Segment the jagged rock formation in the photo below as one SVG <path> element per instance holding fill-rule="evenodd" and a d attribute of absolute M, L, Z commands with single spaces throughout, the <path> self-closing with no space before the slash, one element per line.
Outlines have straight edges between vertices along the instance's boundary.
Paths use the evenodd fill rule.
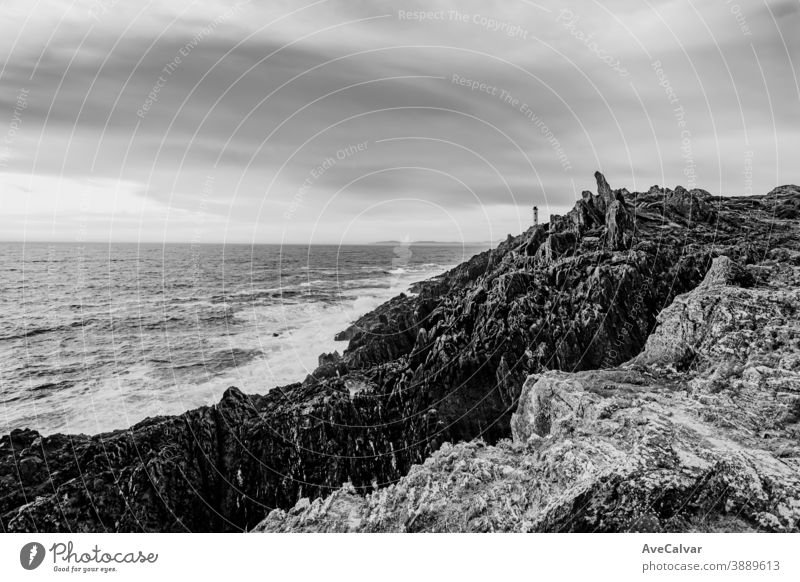
<path fill-rule="evenodd" d="M 128 430 L 93 436 L 59 435 L 44 437 L 28 429 L 0 438 L 0 522 L 5 531 L 226 531 L 254 527 L 273 507 L 291 508 L 299 499 L 326 496 L 348 481 L 362 494 L 397 481 L 444 443 L 481 438 L 491 444 L 511 435 L 511 418 L 527 376 L 547 370 L 578 371 L 613 367 L 639 354 L 656 323 L 656 316 L 678 295 L 698 286 L 715 257 L 726 255 L 746 266 L 772 259 L 785 263 L 796 260 L 798 231 L 789 215 L 796 209 L 797 187 L 782 187 L 765 196 L 723 199 L 698 190 L 652 188 L 643 194 L 611 189 L 602 175 L 597 174 L 598 194 L 585 193 L 572 211 L 500 244 L 439 277 L 416 286 L 414 295 L 401 295 L 362 318 L 344 332 L 351 342 L 343 354 L 322 356 L 319 369 L 301 383 L 274 389 L 263 396 L 246 396 L 232 387 L 218 404 L 176 416 L 149 419 Z"/>
<path fill-rule="evenodd" d="M 324 499 L 302 500 L 290 511 L 274 510 L 256 531 L 764 531 L 800 532 L 800 259 L 795 246 L 792 265 L 767 260 L 751 273 L 724 256 L 717 258 L 698 289 L 678 297 L 659 317 L 660 325 L 648 341 L 644 352 L 627 364 L 613 369 L 573 373 L 550 371 L 528 377 L 512 422 L 513 439 L 492 447 L 478 441 L 443 447 L 396 484 L 365 497 L 346 487 Z"/>

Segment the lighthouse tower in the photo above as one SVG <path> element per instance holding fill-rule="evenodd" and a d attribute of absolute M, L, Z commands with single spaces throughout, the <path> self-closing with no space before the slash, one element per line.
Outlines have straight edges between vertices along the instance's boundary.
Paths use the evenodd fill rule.
<path fill-rule="evenodd" d="M 534 226 L 538 226 L 538 206 L 533 206 L 532 212 L 533 216 L 533 224 Z"/>

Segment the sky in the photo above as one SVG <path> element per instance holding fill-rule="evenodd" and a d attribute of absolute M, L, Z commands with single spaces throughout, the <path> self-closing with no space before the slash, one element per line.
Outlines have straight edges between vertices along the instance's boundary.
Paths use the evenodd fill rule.
<path fill-rule="evenodd" d="M 797 147 L 800 143 L 800 1 L 792 0 L 527 1 L 223 0 L 149 2 L 142 0 L 4 0 L 0 8 L 0 239 L 21 241 L 347 244 L 389 240 L 495 241 L 528 228 L 534 203 L 542 219 L 566 212 L 584 189 L 595 189 L 593 172 L 601 169 L 612 186 L 644 191 L 654 184 L 702 188 L 716 195 L 762 194 L 781 184 L 798 183 Z"/>

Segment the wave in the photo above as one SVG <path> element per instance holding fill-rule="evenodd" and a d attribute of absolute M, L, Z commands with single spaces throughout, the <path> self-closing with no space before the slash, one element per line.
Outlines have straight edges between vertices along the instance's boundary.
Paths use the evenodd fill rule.
<path fill-rule="evenodd" d="M 66 330 L 70 326 L 56 326 L 54 327 L 42 327 L 24 331 L 19 333 L 14 333 L 0 336 L 0 341 L 8 341 L 21 339 L 25 339 L 36 336 Z"/>
<path fill-rule="evenodd" d="M 43 326 L 22 331 L 18 333 L 11 333 L 6 335 L 0 336 L 0 341 L 9 341 L 23 339 L 27 339 L 47 334 L 54 334 L 65 333 L 78 328 L 84 328 L 94 326 L 101 322 L 101 320 L 93 317 L 83 319 L 65 324 Z"/>
<path fill-rule="evenodd" d="M 13 310 L 0 308 L 0 340 L 15 340 L 19 343 L 4 343 L 0 358 L 5 380 L 0 432 L 29 425 L 46 434 L 56 431 L 96 432 L 125 427 L 154 414 L 175 414 L 217 400 L 228 386 L 235 385 L 247 393 L 265 393 L 274 387 L 299 381 L 316 368 L 319 354 L 343 349 L 347 343 L 337 342 L 334 336 L 367 312 L 445 266 L 431 260 L 413 264 L 391 265 L 391 257 L 366 248 L 345 256 L 331 255 L 327 269 L 308 264 L 305 251 L 297 257 L 290 270 L 277 271 L 278 262 L 266 262 L 262 270 L 254 272 L 249 260 L 216 266 L 199 282 L 179 265 L 168 272 L 159 251 L 157 265 L 143 272 L 133 256 L 130 269 L 115 268 L 113 280 L 108 275 L 107 257 L 93 265 L 98 286 L 77 291 L 69 286 L 71 266 L 66 262 L 56 280 L 64 292 L 55 294 L 51 283 L 30 286 L 41 291 L 26 298 L 31 306 Z M 46 338 L 35 343 L 18 341 L 30 337 Z M 40 308 L 33 320 L 34 305 Z"/>

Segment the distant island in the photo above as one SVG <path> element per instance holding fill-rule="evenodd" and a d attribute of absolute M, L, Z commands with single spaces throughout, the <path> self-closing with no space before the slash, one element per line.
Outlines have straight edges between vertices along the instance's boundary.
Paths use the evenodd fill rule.
<path fill-rule="evenodd" d="M 494 242 L 490 241 L 434 241 L 430 240 L 414 241 L 400 241 L 396 240 L 380 241 L 370 243 L 371 245 L 380 246 L 411 245 L 451 246 L 493 246 L 499 244 L 503 239 Z"/>

